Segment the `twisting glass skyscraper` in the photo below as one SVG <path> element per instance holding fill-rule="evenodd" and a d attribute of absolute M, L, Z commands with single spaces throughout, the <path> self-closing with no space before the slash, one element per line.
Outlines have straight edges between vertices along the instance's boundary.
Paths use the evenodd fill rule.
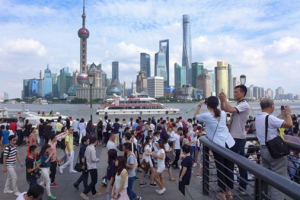
<path fill-rule="evenodd" d="M 183 19 L 182 23 L 183 27 L 183 47 L 182 62 L 182 66 L 185 67 L 186 67 L 186 78 L 187 84 L 191 84 L 191 82 L 192 78 L 188 76 L 191 76 L 191 73 L 189 73 L 191 70 L 192 55 L 191 42 L 191 32 L 190 23 L 190 19 L 189 15 L 183 15 Z"/>

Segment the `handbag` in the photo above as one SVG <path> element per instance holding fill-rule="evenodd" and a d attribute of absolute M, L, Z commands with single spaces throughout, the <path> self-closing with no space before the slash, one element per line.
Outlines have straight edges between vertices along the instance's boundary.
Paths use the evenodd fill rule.
<path fill-rule="evenodd" d="M 145 172 L 149 172 L 148 171 L 150 167 L 150 163 L 148 162 L 144 159 L 143 159 L 141 163 L 141 167 Z"/>
<path fill-rule="evenodd" d="M 41 169 L 39 168 L 35 169 L 33 172 L 33 176 L 35 179 L 39 179 L 41 176 Z"/>
<path fill-rule="evenodd" d="M 79 160 L 79 153 L 77 159 L 75 166 L 74 165 L 74 170 L 78 172 L 82 172 L 82 166 L 80 162 L 78 162 Z"/>
<path fill-rule="evenodd" d="M 290 154 L 290 150 L 289 147 L 283 140 L 280 136 L 278 136 L 271 140 L 267 141 L 268 125 L 268 121 L 269 115 L 267 115 L 265 119 L 265 143 L 269 151 L 271 156 L 275 159 L 282 158 L 280 157 L 286 156 Z"/>
<path fill-rule="evenodd" d="M 171 152 L 166 152 L 166 156 L 168 160 L 169 163 L 174 161 L 175 160 L 175 156 L 173 152 L 174 151 L 169 151 Z"/>

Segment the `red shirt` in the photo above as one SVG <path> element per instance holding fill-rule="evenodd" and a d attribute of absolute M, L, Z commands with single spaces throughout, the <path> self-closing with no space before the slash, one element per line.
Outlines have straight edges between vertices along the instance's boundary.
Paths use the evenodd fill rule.
<path fill-rule="evenodd" d="M 10 124 L 10 128 L 14 133 L 17 129 L 17 123 L 15 122 L 11 122 Z"/>

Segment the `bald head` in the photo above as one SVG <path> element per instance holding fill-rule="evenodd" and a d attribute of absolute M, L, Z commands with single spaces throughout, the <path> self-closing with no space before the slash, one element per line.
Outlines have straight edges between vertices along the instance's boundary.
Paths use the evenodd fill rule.
<path fill-rule="evenodd" d="M 268 108 L 271 108 L 274 104 L 274 103 L 271 99 L 267 98 L 265 98 L 261 100 L 260 103 L 261 109 L 264 110 Z"/>

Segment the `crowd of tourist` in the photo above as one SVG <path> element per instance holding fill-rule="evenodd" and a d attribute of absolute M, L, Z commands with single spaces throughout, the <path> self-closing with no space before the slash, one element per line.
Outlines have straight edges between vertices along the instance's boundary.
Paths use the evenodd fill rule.
<path fill-rule="evenodd" d="M 7 172 L 7 176 L 4 193 L 12 193 L 17 196 L 17 200 L 26 199 L 41 199 L 45 187 L 48 199 L 57 199 L 51 192 L 51 188 L 59 187 L 55 180 L 57 170 L 62 174 L 67 167 L 69 173 L 80 173 L 78 180 L 72 184 L 78 190 L 82 181 L 84 188 L 79 196 L 86 200 L 101 195 L 97 188 L 98 178 L 98 170 L 100 165 L 105 166 L 106 172 L 100 184 L 108 200 L 114 199 L 125 200 L 138 200 L 143 199 L 133 190 L 133 185 L 137 182 L 141 188 L 148 186 L 157 189 L 153 191 L 160 195 L 164 194 L 167 190 L 165 182 L 178 180 L 178 189 L 185 196 L 185 187 L 190 184 L 193 168 L 199 167 L 195 170 L 197 178 L 202 176 L 202 153 L 200 137 L 206 135 L 209 140 L 221 146 L 253 161 L 257 162 L 256 151 L 245 153 L 245 146 L 251 147 L 259 144 L 246 144 L 246 135 L 251 132 L 257 136 L 260 147 L 261 165 L 283 176 L 287 176 L 287 157 L 273 158 L 266 145 L 267 141 L 273 139 L 282 133 L 299 133 L 299 122 L 300 116 L 291 118 L 291 109 L 287 106 L 282 109 L 281 116 L 276 117 L 272 115 L 274 108 L 274 103 L 269 99 L 262 99 L 260 104 L 263 111 L 254 118 L 249 117 L 250 107 L 245 98 L 248 89 L 243 85 L 235 86 L 234 94 L 237 104 L 233 106 L 227 102 L 227 96 L 222 92 L 218 97 L 212 96 L 200 102 L 195 111 L 194 117 L 185 121 L 182 117 L 172 118 L 154 118 L 142 119 L 142 115 L 136 119 L 131 118 L 129 122 L 124 119 L 120 122 L 119 118 L 114 118 L 114 122 L 106 116 L 94 125 L 90 120 L 86 124 L 84 119 L 68 119 L 63 122 L 60 116 L 56 122 L 42 119 L 35 127 L 27 120 L 23 121 L 21 117 L 16 121 L 7 126 L 1 125 L 0 140 L 3 163 L 3 171 Z M 220 191 L 216 197 L 221 200 L 232 199 L 232 194 L 234 175 L 234 164 L 216 152 L 212 152 L 217 170 L 218 184 Z M 18 178 L 15 169 L 17 160 L 21 166 L 26 165 L 26 177 L 29 187 L 28 193 L 20 193 L 17 184 Z M 242 194 L 246 191 L 249 173 L 239 166 L 239 189 Z M 24 164 L 18 153 L 18 146 L 24 145 L 24 139 L 27 146 L 27 156 Z M 107 163 L 101 163 L 96 150 L 97 145 L 101 146 L 103 151 L 107 151 Z M 271 199 L 284 199 L 283 194 L 271 187 Z M 65 155 L 61 158 L 57 158 L 57 149 L 62 149 Z M 268 135 L 265 139 L 266 115 L 268 117 Z M 200 110 L 203 106 L 207 106 L 207 112 L 199 114 Z M 173 170 L 179 170 L 179 177 L 173 177 Z M 79 148 L 78 155 L 75 155 L 75 148 Z M 168 180 L 164 179 L 164 173 L 168 174 Z"/>

